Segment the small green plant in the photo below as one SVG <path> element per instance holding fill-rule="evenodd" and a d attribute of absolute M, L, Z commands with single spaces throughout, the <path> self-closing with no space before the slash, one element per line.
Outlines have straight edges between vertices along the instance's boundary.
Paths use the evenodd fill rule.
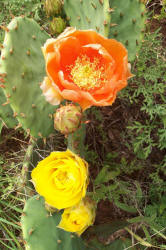
<path fill-rule="evenodd" d="M 165 56 L 165 52 L 161 45 L 161 36 L 158 30 L 156 32 L 146 35 L 141 51 L 135 65 L 136 65 L 135 71 L 132 73 L 135 73 L 135 77 L 130 83 L 128 89 L 123 92 L 129 99 L 132 105 L 139 107 L 140 111 L 138 119 L 133 116 L 129 123 L 128 128 L 128 132 L 131 137 L 131 143 L 133 147 L 134 152 L 139 158 L 144 159 L 148 157 L 155 147 L 158 147 L 159 150 L 164 150 L 166 147 L 166 131 L 165 133 L 166 123 L 165 121 L 166 117 L 166 95 L 165 97 L 166 87 L 165 83 L 166 79 L 166 74 L 165 69 L 166 65 Z"/>

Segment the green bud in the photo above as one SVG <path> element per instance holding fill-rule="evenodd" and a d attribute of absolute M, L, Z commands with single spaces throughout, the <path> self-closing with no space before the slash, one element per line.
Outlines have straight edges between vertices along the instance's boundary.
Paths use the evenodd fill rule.
<path fill-rule="evenodd" d="M 49 16 L 54 16 L 60 14 L 62 7 L 62 0 L 46 0 L 45 5 L 46 14 Z"/>
<path fill-rule="evenodd" d="M 54 115 L 54 128 L 59 131 L 63 134 L 67 135 L 70 133 L 74 132 L 79 126 L 81 121 L 82 115 L 81 107 L 72 104 L 68 104 L 68 105 L 60 107 L 56 112 Z"/>
<path fill-rule="evenodd" d="M 50 24 L 50 31 L 52 35 L 57 35 L 61 33 L 62 33 L 66 26 L 66 22 L 60 17 L 57 17 L 53 18 L 53 19 Z"/>

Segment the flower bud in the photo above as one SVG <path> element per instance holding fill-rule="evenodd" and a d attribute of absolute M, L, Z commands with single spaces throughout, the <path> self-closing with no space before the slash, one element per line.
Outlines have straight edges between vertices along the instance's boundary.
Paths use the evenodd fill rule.
<path fill-rule="evenodd" d="M 52 35 L 57 35 L 63 32 L 63 31 L 66 27 L 66 22 L 60 17 L 55 17 L 50 23 L 50 31 Z"/>
<path fill-rule="evenodd" d="M 74 132 L 79 126 L 81 121 L 82 115 L 81 109 L 80 106 L 72 105 L 74 104 L 68 104 L 70 105 L 63 106 L 58 109 L 54 115 L 54 128 L 59 131 L 63 134 L 67 135 L 68 134 Z"/>
<path fill-rule="evenodd" d="M 66 231 L 73 232 L 75 232 L 79 237 L 89 226 L 93 225 L 95 218 L 95 205 L 93 201 L 88 197 L 85 197 L 77 204 L 75 206 L 64 209 L 61 220 L 58 226 L 60 228 Z"/>
<path fill-rule="evenodd" d="M 46 0 L 45 5 L 46 14 L 49 16 L 56 16 L 54 15 L 60 14 L 62 6 L 62 0 Z"/>

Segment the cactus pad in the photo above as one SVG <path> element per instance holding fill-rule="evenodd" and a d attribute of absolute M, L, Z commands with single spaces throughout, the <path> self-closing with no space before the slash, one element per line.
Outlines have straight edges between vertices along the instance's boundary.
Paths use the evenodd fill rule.
<path fill-rule="evenodd" d="M 16 126 L 18 122 L 17 121 L 13 116 L 13 112 L 9 104 L 6 104 L 7 102 L 6 98 L 3 92 L 4 91 L 0 89 L 0 120 L 2 120 L 5 125 L 10 128 L 12 128 Z"/>
<path fill-rule="evenodd" d="M 64 11 L 65 11 L 70 24 L 78 29 L 93 29 L 99 33 L 109 38 L 115 39 L 123 43 L 127 48 L 129 52 L 129 60 L 132 61 L 137 53 L 140 42 L 141 42 L 144 29 L 145 17 L 145 6 L 141 2 L 141 0 L 123 0 L 119 1 L 115 0 L 91 0 L 93 1 L 85 0 L 64 0 Z"/>
<path fill-rule="evenodd" d="M 109 0 L 111 9 L 112 9 L 111 18 L 111 25 L 112 25 L 109 30 L 109 38 L 113 38 L 123 43 L 128 50 L 129 52 L 129 60 L 133 60 L 141 42 L 143 37 L 145 18 L 145 6 L 138 0 L 123 0 L 119 1 L 115 0 Z"/>
<path fill-rule="evenodd" d="M 27 201 L 22 215 L 21 222 L 23 233 L 23 237 L 25 241 L 26 249 L 29 250 L 79 250 L 83 250 L 87 249 L 84 244 L 82 239 L 70 233 L 56 227 L 60 223 L 61 214 L 60 212 L 51 214 L 45 209 L 44 201 L 43 197 L 38 196 L 34 196 Z"/>
<path fill-rule="evenodd" d="M 23 17 L 19 17 L 13 19 L 9 25 L 6 32 L 0 63 L 0 73 L 5 73 L 5 93 L 16 116 L 21 126 L 33 136 L 36 137 L 40 136 L 45 137 L 54 131 L 53 126 L 52 114 L 56 108 L 54 107 L 47 103 L 42 95 L 39 85 L 45 75 L 45 64 L 41 49 L 43 45 L 48 37 L 47 33 L 41 30 L 40 26 L 34 20 Z"/>
<path fill-rule="evenodd" d="M 92 29 L 101 34 L 106 35 L 108 34 L 108 30 L 110 19 L 111 14 L 109 11 L 109 2 L 108 0 L 102 1 L 104 0 L 91 0 L 93 1 L 85 0 L 65 0 L 64 3 L 64 10 L 71 26 L 75 27 L 78 29 Z"/>

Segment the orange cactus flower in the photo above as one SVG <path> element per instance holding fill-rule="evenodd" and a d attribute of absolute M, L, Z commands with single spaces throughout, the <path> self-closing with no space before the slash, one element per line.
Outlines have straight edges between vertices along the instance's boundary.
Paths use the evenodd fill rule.
<path fill-rule="evenodd" d="M 113 39 L 108 39 L 92 30 L 77 30 L 71 27 L 65 30 L 57 39 L 48 39 L 42 48 L 46 62 L 46 69 L 47 75 L 41 85 L 41 89 L 42 89 L 47 101 L 54 105 L 59 104 L 64 99 L 79 103 L 83 110 L 87 109 L 91 106 L 107 106 L 112 104 L 116 98 L 117 92 L 127 85 L 127 79 L 131 77 L 128 61 L 128 53 L 124 46 L 119 42 Z"/>

